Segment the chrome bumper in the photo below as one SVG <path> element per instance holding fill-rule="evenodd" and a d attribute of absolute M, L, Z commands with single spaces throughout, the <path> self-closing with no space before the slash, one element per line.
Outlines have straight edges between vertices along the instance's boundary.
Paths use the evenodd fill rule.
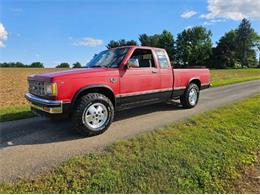
<path fill-rule="evenodd" d="M 29 93 L 27 93 L 26 92 L 25 97 L 30 103 L 31 101 L 31 107 L 35 109 L 39 110 L 52 114 L 59 114 L 63 112 L 63 101 L 57 100 L 48 100 L 41 98 L 38 97 Z"/>

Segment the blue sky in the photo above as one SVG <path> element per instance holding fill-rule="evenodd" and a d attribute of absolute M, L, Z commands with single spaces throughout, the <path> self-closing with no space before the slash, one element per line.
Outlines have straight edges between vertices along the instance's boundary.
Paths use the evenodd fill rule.
<path fill-rule="evenodd" d="M 260 34 L 260 1 L 256 0 L 208 0 L 113 0 L 70 0 L 57 0 L 53 1 L 47 0 L 29 0 L 25 1 L 21 0 L 0 0 L 0 62 L 20 61 L 28 64 L 34 61 L 42 61 L 46 67 L 53 67 L 59 63 L 64 62 L 72 63 L 78 61 L 83 64 L 90 60 L 94 54 L 105 49 L 105 45 L 112 39 L 131 39 L 138 40 L 138 35 L 144 33 L 151 34 L 160 33 L 165 29 L 171 31 L 176 39 L 177 34 L 186 28 L 198 25 L 202 25 L 211 30 L 213 34 L 212 39 L 214 43 L 227 31 L 238 26 L 241 18 L 246 17 L 250 19 L 255 30 Z"/>

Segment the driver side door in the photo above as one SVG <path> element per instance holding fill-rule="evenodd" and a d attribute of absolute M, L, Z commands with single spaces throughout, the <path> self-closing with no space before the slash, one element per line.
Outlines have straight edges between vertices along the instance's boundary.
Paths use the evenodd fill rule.
<path fill-rule="evenodd" d="M 120 103 L 121 107 L 133 107 L 141 105 L 148 104 L 156 102 L 160 100 L 159 94 L 158 93 L 160 89 L 160 76 L 157 64 L 155 62 L 155 56 L 152 50 L 148 49 L 136 48 L 131 55 L 128 62 L 135 65 L 129 68 L 125 68 L 120 77 Z"/>

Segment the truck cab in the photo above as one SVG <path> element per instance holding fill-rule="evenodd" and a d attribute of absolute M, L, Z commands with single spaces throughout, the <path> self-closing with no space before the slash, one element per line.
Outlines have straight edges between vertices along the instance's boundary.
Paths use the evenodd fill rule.
<path fill-rule="evenodd" d="M 100 134 L 107 130 L 113 119 L 116 110 L 127 109 L 160 102 L 165 102 L 171 99 L 180 99 L 182 105 L 186 108 L 190 108 L 195 107 L 198 101 L 200 90 L 210 87 L 209 78 L 209 70 L 204 68 L 200 69 L 174 69 L 171 65 L 167 52 L 161 48 L 157 48 L 137 46 L 126 46 L 103 51 L 94 57 L 84 68 L 34 75 L 28 77 L 29 87 L 29 92 L 24 95 L 31 103 L 32 110 L 41 115 L 46 115 L 50 117 L 67 116 L 70 118 L 76 130 L 84 135 Z"/>

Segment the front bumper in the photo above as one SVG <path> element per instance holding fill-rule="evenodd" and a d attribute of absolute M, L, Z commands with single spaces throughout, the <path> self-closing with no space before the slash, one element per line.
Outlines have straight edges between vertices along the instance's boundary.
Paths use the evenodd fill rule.
<path fill-rule="evenodd" d="M 29 93 L 27 93 L 26 92 L 25 97 L 31 104 L 32 109 L 37 110 L 38 110 L 51 114 L 59 114 L 63 113 L 63 108 L 64 102 L 60 100 L 48 100 L 41 98 L 38 97 Z"/>

